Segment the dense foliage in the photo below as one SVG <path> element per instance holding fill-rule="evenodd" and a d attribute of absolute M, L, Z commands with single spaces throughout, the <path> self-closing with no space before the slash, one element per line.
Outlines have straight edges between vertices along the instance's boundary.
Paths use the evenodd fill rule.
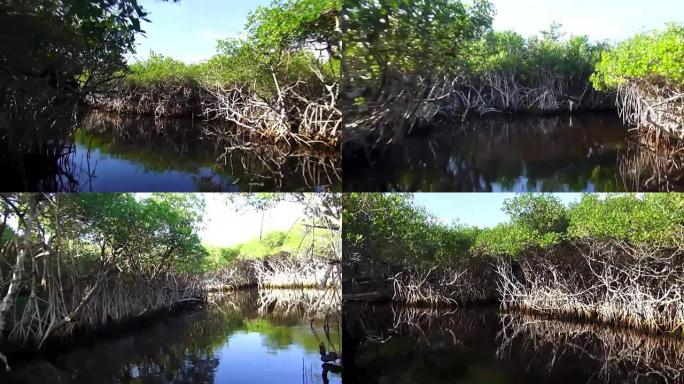
<path fill-rule="evenodd" d="M 553 23 L 547 31 L 541 31 L 540 36 L 534 36 L 527 38 L 513 31 L 491 31 L 481 39 L 472 43 L 471 54 L 467 57 L 469 73 L 479 75 L 490 73 L 501 73 L 515 76 L 520 83 L 527 86 L 532 85 L 546 73 L 550 73 L 569 78 L 585 86 L 603 52 L 608 48 L 607 44 L 590 42 L 587 36 L 573 36 L 565 37 L 561 30 L 561 26 Z"/>
<path fill-rule="evenodd" d="M 357 85 L 359 81 L 366 79 L 365 85 L 376 88 L 392 73 L 422 73 L 438 71 L 460 72 L 465 66 L 472 42 L 482 38 L 491 28 L 493 17 L 493 7 L 488 0 L 477 0 L 471 7 L 460 1 L 446 0 L 433 1 L 423 0 L 400 1 L 396 0 L 377 2 L 362 0 L 345 2 L 345 71 L 352 85 Z"/>
<path fill-rule="evenodd" d="M 154 194 L 149 197 L 140 199 L 131 194 L 85 193 L 81 194 L 59 194 L 54 197 L 55 208 L 45 210 L 40 217 L 42 230 L 48 234 L 59 233 L 59 237 L 50 237 L 50 241 L 59 241 L 65 260 L 69 259 L 85 268 L 100 268 L 106 263 L 122 272 L 147 275 L 165 272 L 187 272 L 198 266 L 205 253 L 198 236 L 203 210 L 203 202 L 195 196 L 188 194 Z M 4 207 L 11 207 L 7 214 L 16 215 L 26 209 L 30 196 L 18 195 L 5 197 Z M 14 255 L 6 253 L 2 255 L 8 263 L 12 264 Z"/>
<path fill-rule="evenodd" d="M 125 68 L 125 54 L 132 51 L 135 34 L 141 32 L 141 21 L 147 16 L 136 0 L 108 0 L 86 1 L 64 0 L 28 0 L 4 2 L 0 5 L 1 44 L 0 65 L 5 75 L 14 74 L 22 74 L 30 76 L 48 76 L 53 81 L 59 83 L 73 81 L 78 78 L 85 83 L 101 80 L 111 75 L 115 70 Z"/>
<path fill-rule="evenodd" d="M 471 6 L 455 0 L 423 1 L 370 3 L 366 1 L 347 2 L 347 28 L 345 57 L 353 82 L 362 77 L 369 77 L 380 83 L 389 72 L 409 74 L 443 73 L 455 76 L 461 75 L 476 76 L 492 72 L 514 75 L 523 84 L 530 85 L 545 71 L 577 78 L 586 82 L 607 44 L 590 42 L 586 36 L 564 37 L 559 24 L 552 24 L 548 30 L 540 32 L 541 37 L 533 36 L 528 39 L 513 31 L 492 31 L 494 8 L 489 1 L 476 1 Z"/>
<path fill-rule="evenodd" d="M 677 24 L 671 24 L 663 31 L 655 31 L 639 34 L 621 43 L 613 49 L 604 53 L 596 68 L 596 72 L 592 77 L 592 84 L 599 89 L 614 89 L 631 81 L 647 81 L 656 84 L 665 83 L 684 87 L 684 26 Z"/>
<path fill-rule="evenodd" d="M 247 260 L 264 259 L 270 256 L 285 255 L 295 258 L 303 254 L 326 255 L 329 251 L 327 244 L 332 240 L 328 231 L 319 230 L 312 235 L 304 225 L 298 224 L 286 231 L 271 231 L 247 241 L 228 247 L 218 247 L 210 245 L 204 245 L 208 255 L 203 259 L 203 269 L 207 271 L 218 270 L 238 261 Z"/>
<path fill-rule="evenodd" d="M 309 92 L 320 91 L 323 85 L 322 76 L 328 80 L 340 76 L 338 51 L 339 33 L 335 28 L 335 20 L 341 8 L 341 2 L 337 0 L 291 0 L 287 1 L 275 1 L 270 7 L 260 7 L 250 15 L 246 26 L 247 38 L 231 38 L 217 41 L 217 53 L 205 62 L 189 64 L 155 54 L 144 61 L 131 64 L 126 78 L 127 82 L 138 85 L 181 84 L 191 86 L 200 84 L 206 87 L 236 87 L 255 92 L 264 98 L 272 97 L 280 88 L 300 82 L 306 85 Z"/>
<path fill-rule="evenodd" d="M 668 247 L 679 247 L 684 233 L 684 196 L 680 194 L 648 194 L 641 196 L 630 194 L 607 195 L 605 198 L 590 194 L 585 195 L 581 200 L 566 207 L 553 195 L 538 194 L 525 194 L 506 200 L 503 208 L 510 218 L 508 222 L 486 229 L 455 225 L 446 225 L 414 204 L 410 194 L 352 194 L 345 195 L 344 207 L 345 229 L 343 235 L 346 252 L 356 252 L 366 257 L 403 265 L 451 265 L 478 256 L 494 257 L 501 256 L 520 257 L 528 251 L 542 249 L 565 242 L 592 239 L 612 239 L 626 241 L 631 244 L 656 244 Z"/>
<path fill-rule="evenodd" d="M 346 141 L 351 152 L 375 140 L 393 142 L 411 133 L 414 127 L 432 127 L 439 121 L 463 120 L 472 115 L 483 115 L 494 112 L 517 113 L 556 113 L 606 109 L 614 107 L 608 93 L 598 92 L 591 87 L 589 80 L 603 51 L 610 47 L 605 43 L 590 41 L 587 36 L 563 36 L 560 24 L 555 23 L 537 36 L 525 37 L 513 31 L 494 31 L 492 27 L 495 11 L 491 2 L 487 0 L 469 2 L 458 0 L 422 1 L 376 1 L 358 0 L 345 3 L 346 28 L 344 38 L 345 106 L 349 120 Z"/>

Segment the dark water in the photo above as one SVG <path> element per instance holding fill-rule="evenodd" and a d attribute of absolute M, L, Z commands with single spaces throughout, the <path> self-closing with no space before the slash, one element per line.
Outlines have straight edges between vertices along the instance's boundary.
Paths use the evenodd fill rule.
<path fill-rule="evenodd" d="M 208 127 L 203 123 L 187 119 L 159 120 L 143 117 L 128 117 L 97 112 L 87 112 L 79 118 L 76 132 L 66 137 L 34 137 L 20 144 L 6 138 L 0 142 L 5 149 L 0 157 L 0 165 L 5 171 L 1 191 L 94 191 L 108 192 L 165 191 L 317 191 L 340 190 L 341 184 L 338 154 L 331 150 L 296 152 L 291 148 L 282 148 L 256 143 L 246 143 L 240 140 L 217 139 L 203 134 Z"/>
<path fill-rule="evenodd" d="M 499 313 L 496 308 L 462 308 L 451 312 L 384 306 L 363 306 L 344 303 L 344 332 L 345 362 L 344 383 L 478 383 L 485 384 L 542 383 L 548 384 L 603 383 L 680 383 L 684 374 L 684 339 L 653 337 L 597 325 L 583 324 L 531 317 L 527 315 Z"/>
<path fill-rule="evenodd" d="M 296 302 L 302 291 L 283 291 L 238 292 L 218 301 L 218 305 L 201 311 L 168 317 L 148 327 L 120 336 L 92 341 L 67 352 L 57 353 L 12 365 L 12 374 L 0 378 L 1 383 L 256 383 L 341 383 L 341 374 L 323 369 L 319 353 L 319 344 L 323 342 L 327 350 L 341 353 L 339 305 L 337 312 L 323 312 L 311 313 L 311 306 Z M 311 303 L 311 294 L 307 294 L 306 303 Z M 325 333 L 326 315 L 329 331 Z"/>
<path fill-rule="evenodd" d="M 359 160 L 363 155 L 352 156 L 344 154 L 344 189 L 348 191 L 528 191 L 571 191 L 604 192 L 643 189 L 633 180 L 632 164 L 626 164 L 630 134 L 615 113 L 546 117 L 524 116 L 507 117 L 501 116 L 468 121 L 462 124 L 421 135 L 415 135 L 395 144 L 388 145 L 383 153 L 374 152 L 374 162 L 371 166 Z"/>

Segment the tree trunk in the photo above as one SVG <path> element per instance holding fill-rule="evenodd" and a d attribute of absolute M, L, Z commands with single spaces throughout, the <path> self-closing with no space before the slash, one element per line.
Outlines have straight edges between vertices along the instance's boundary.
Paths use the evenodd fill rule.
<path fill-rule="evenodd" d="M 32 195 L 29 200 L 29 214 L 25 223 L 25 227 L 23 239 L 23 245 L 19 250 L 13 270 L 12 277 L 8 290 L 0 305 L 0 346 L 4 343 L 8 332 L 10 323 L 9 318 L 20 290 L 24 272 L 24 262 L 30 253 L 33 228 L 34 222 L 38 214 L 38 200 Z"/>

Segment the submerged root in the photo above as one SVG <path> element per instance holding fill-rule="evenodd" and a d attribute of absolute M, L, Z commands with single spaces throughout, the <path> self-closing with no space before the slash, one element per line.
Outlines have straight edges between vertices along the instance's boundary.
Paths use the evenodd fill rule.
<path fill-rule="evenodd" d="M 223 152 L 218 157 L 217 162 L 230 169 L 238 169 L 242 172 L 254 172 L 255 184 L 259 178 L 264 178 L 263 174 L 268 174 L 268 181 L 276 183 L 276 188 L 282 189 L 288 172 L 293 170 L 301 175 L 306 185 L 328 188 L 338 184 L 341 180 L 341 167 L 338 152 L 325 145 L 302 148 L 298 148 L 284 142 L 273 145 L 263 145 L 263 138 L 254 136 L 252 131 L 243 130 L 218 132 L 214 129 L 205 129 L 205 135 L 212 137 Z M 251 155 L 248 162 L 244 154 Z"/>
<path fill-rule="evenodd" d="M 626 153 L 619 161 L 619 171 L 625 183 L 626 189 L 637 191 L 671 191 L 684 189 L 684 142 L 680 142 L 669 137 L 664 137 L 657 131 L 642 127 L 637 137 L 637 141 L 629 144 Z"/>
<path fill-rule="evenodd" d="M 259 314 L 264 315 L 274 312 L 284 316 L 295 314 L 300 318 L 304 317 L 312 319 L 324 319 L 328 314 L 341 312 L 341 291 L 340 287 L 328 287 L 322 290 L 312 289 L 284 290 L 263 289 L 259 290 Z"/>
<path fill-rule="evenodd" d="M 680 382 L 684 369 L 684 345 L 677 338 L 663 337 L 651 337 L 636 333 L 585 323 L 571 323 L 520 314 L 503 314 L 501 318 L 502 328 L 498 336 L 500 344 L 497 351 L 497 358 L 512 360 L 520 347 L 526 352 L 532 352 L 535 357 L 526 356 L 527 361 L 533 361 L 537 369 L 550 370 L 562 360 L 565 354 L 578 355 L 592 362 L 594 371 L 600 380 L 607 383 L 618 382 L 653 382 L 649 380 L 659 379 L 669 383 Z"/>

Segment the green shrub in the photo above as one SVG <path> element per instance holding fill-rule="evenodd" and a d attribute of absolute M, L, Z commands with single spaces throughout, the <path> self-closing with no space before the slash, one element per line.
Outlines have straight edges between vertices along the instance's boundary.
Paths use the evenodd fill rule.
<path fill-rule="evenodd" d="M 639 34 L 619 44 L 615 49 L 608 51 L 603 54 L 594 74 L 591 79 L 593 85 L 598 89 L 614 89 L 630 81 L 637 80 L 643 80 L 656 83 L 668 83 L 679 86 L 684 86 L 684 26 L 677 24 L 669 24 L 665 30 Z"/>
<path fill-rule="evenodd" d="M 609 238 L 628 241 L 634 244 L 656 243 L 669 246 L 678 246 L 681 242 L 682 231 L 684 227 L 684 196 L 680 194 L 647 194 L 642 197 L 632 194 L 613 196 L 609 195 L 602 199 L 596 195 L 586 194 L 579 203 L 572 205 L 568 212 L 570 223 L 568 230 L 569 238 L 598 239 L 604 239 Z"/>
<path fill-rule="evenodd" d="M 129 65 L 129 72 L 126 77 L 127 82 L 136 85 L 157 85 L 183 83 L 196 84 L 199 76 L 198 66 L 189 64 L 158 54 L 152 53 L 148 59 Z"/>

